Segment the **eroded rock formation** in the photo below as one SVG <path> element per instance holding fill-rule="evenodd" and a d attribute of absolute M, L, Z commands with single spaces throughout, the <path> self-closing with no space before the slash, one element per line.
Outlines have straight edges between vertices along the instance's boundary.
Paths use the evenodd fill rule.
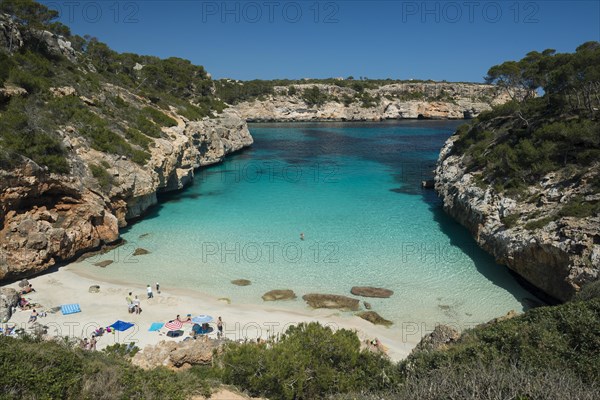
<path fill-rule="evenodd" d="M 348 100 L 362 94 L 351 88 L 325 84 L 307 84 L 293 85 L 296 90 L 296 94 L 290 95 L 288 86 L 275 87 L 275 94 L 262 99 L 239 103 L 235 107 L 242 117 L 250 121 L 376 121 L 390 119 L 455 119 L 474 118 L 480 113 L 491 109 L 493 105 L 505 103 L 510 98 L 506 93 L 491 85 L 468 83 L 425 82 L 421 83 L 395 83 L 382 86 L 376 89 L 366 89 L 365 93 L 371 98 L 380 100 L 367 106 L 360 100 L 350 102 Z M 302 97 L 302 92 L 315 86 L 329 98 L 322 106 L 308 106 Z"/>
<path fill-rule="evenodd" d="M 461 154 L 453 154 L 452 150 L 458 135 L 450 137 L 440 154 L 435 173 L 435 188 L 442 200 L 445 211 L 468 229 L 481 247 L 496 258 L 498 263 L 506 265 L 530 283 L 555 299 L 569 300 L 583 284 L 598 279 L 600 268 L 600 217 L 596 215 L 584 218 L 560 217 L 559 210 L 572 199 L 582 196 L 589 199 L 600 198 L 590 184 L 600 172 L 600 165 L 596 164 L 583 176 L 574 179 L 572 171 L 564 170 L 550 173 L 537 184 L 528 188 L 527 198 L 535 201 L 517 201 L 497 191 L 491 186 L 480 187 L 477 183 L 477 171 L 467 171 Z M 509 227 L 505 220 L 510 216 L 515 220 Z M 529 224 L 538 221 L 540 226 Z"/>

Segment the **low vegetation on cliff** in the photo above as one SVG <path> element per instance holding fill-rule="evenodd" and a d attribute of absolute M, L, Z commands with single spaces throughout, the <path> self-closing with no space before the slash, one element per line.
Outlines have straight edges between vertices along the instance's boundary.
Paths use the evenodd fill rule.
<path fill-rule="evenodd" d="M 480 183 L 493 185 L 498 191 L 524 197 L 528 186 L 535 185 L 550 172 L 562 170 L 566 173 L 565 179 L 580 180 L 592 168 L 597 172 L 600 153 L 600 42 L 588 42 L 578 47 L 576 52 L 571 54 L 557 54 L 553 49 L 542 52 L 532 52 L 518 62 L 510 61 L 489 69 L 487 80 L 507 89 L 517 86 L 523 89 L 521 96 L 514 96 L 512 101 L 480 116 L 470 124 L 462 126 L 457 133 L 461 137 L 456 141 L 453 151 L 465 155 L 464 161 L 469 172 L 480 173 Z M 600 202 L 587 202 L 583 199 L 574 199 L 572 203 L 566 205 L 561 214 L 567 216 L 587 216 L 600 211 Z M 586 176 L 593 189 L 600 190 L 600 175 Z M 539 90 L 543 90 L 543 97 L 533 96 Z"/>
<path fill-rule="evenodd" d="M 150 157 L 148 150 L 154 139 L 162 136 L 161 128 L 178 124 L 170 115 L 172 111 L 191 120 L 197 120 L 223 110 L 224 104 L 212 95 L 213 83 L 204 68 L 178 58 L 162 59 L 128 53 L 119 54 L 97 39 L 87 36 L 72 35 L 68 27 L 56 21 L 58 13 L 32 0 L 5 0 L 0 3 L 0 24 L 8 35 L 0 40 L 0 167 L 7 169 L 17 166 L 26 157 L 47 168 L 52 172 L 69 173 L 68 155 L 69 150 L 58 133 L 62 129 L 69 129 L 87 141 L 94 150 L 127 157 L 143 166 Z"/>
<path fill-rule="evenodd" d="M 121 347 L 114 347 L 102 352 L 85 352 L 65 342 L 48 342 L 33 338 L 17 339 L 0 337 L 0 356 L 3 361 L 0 388 L 2 398 L 60 398 L 69 399 L 90 398 L 131 399 L 188 398 L 195 394 L 205 394 L 220 383 L 231 384 L 252 395 L 276 399 L 360 398 L 387 399 L 433 399 L 444 398 L 489 399 L 519 398 L 526 399 L 594 399 L 598 392 L 600 379 L 600 300 L 597 286 L 591 285 L 577 300 L 559 306 L 538 308 L 512 318 L 488 323 L 466 331 L 457 339 L 447 341 L 436 349 L 419 346 L 406 360 L 396 364 L 380 354 L 361 348 L 361 343 L 354 332 L 343 330 L 333 331 L 316 323 L 304 324 L 290 328 L 277 343 L 228 344 L 222 353 L 213 357 L 213 366 L 195 366 L 180 373 L 161 368 L 146 371 L 131 365 Z"/>

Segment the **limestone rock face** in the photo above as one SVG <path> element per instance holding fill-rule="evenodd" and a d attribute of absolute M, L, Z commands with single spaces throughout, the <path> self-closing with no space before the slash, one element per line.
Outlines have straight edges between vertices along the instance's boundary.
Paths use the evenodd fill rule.
<path fill-rule="evenodd" d="M 119 241 L 119 228 L 127 225 L 128 220 L 142 216 L 148 208 L 157 203 L 157 193 L 181 189 L 193 181 L 195 168 L 222 161 L 225 156 L 252 144 L 253 140 L 244 121 L 233 111 L 227 111 L 218 117 L 201 121 L 186 121 L 176 115 L 179 125 L 166 130 L 169 139 L 157 139 L 148 163 L 143 167 L 125 158 L 99 152 L 89 147 L 73 128 L 66 127 L 61 133 L 66 148 L 71 150 L 70 163 L 72 172 L 67 175 L 51 174 L 30 161 L 20 168 L 9 171 L 0 170 L 0 280 L 24 277 L 43 271 L 59 262 L 70 260 L 80 254 Z M 113 184 L 108 193 L 100 189 L 88 166 L 101 162 L 111 166 L 107 171 L 113 178 Z M 120 93 L 120 89 L 108 84 L 111 93 Z"/>
<path fill-rule="evenodd" d="M 492 105 L 505 103 L 510 97 L 491 85 L 437 82 L 427 82 L 423 83 L 396 83 L 382 86 L 376 89 L 368 89 L 364 91 L 373 98 L 380 98 L 379 102 L 371 107 L 365 107 L 360 100 L 347 104 L 343 99 L 352 98 L 360 94 L 351 88 L 324 84 L 304 84 L 294 85 L 298 94 L 288 95 L 288 87 L 274 87 L 275 95 L 263 99 L 238 104 L 234 107 L 247 121 L 318 121 L 322 120 L 343 121 L 376 121 L 388 119 L 455 119 L 474 118 L 480 113 L 491 109 Z M 302 98 L 303 90 L 317 86 L 320 90 L 328 95 L 330 100 L 320 107 L 310 107 Z M 418 100 L 425 95 L 429 99 L 442 99 L 440 100 Z"/>
<path fill-rule="evenodd" d="M 444 325 L 437 325 L 431 333 L 425 335 L 413 351 L 413 353 L 423 351 L 434 351 L 446 349 L 449 344 L 455 342 L 460 338 L 461 334 L 454 328 Z"/>
<path fill-rule="evenodd" d="M 17 291 L 12 288 L 0 288 L 0 324 L 8 321 L 12 315 L 12 308 L 17 306 L 18 301 L 19 297 Z"/>
<path fill-rule="evenodd" d="M 329 294 L 307 294 L 302 297 L 307 303 L 310 307 L 317 308 L 321 308 L 340 309 L 345 310 L 356 311 L 360 308 L 360 303 L 358 299 L 354 299 L 346 296 Z"/>
<path fill-rule="evenodd" d="M 470 231 L 480 247 L 495 257 L 496 261 L 507 266 L 540 290 L 556 299 L 564 301 L 570 299 L 583 284 L 596 280 L 600 275 L 600 215 L 583 218 L 557 217 L 558 212 L 566 202 L 579 196 L 593 196 L 595 192 L 589 183 L 600 174 L 600 164 L 596 164 L 587 174 L 574 180 L 567 170 L 549 173 L 536 185 L 528 188 L 528 197 L 539 200 L 532 202 L 518 202 L 496 191 L 491 187 L 481 188 L 477 185 L 475 171 L 467 172 L 463 162 L 463 155 L 453 154 L 452 150 L 458 136 L 449 137 L 440 154 L 435 172 L 435 189 L 442 200 L 444 210 Z M 517 215 L 517 221 L 508 228 L 501 220 L 508 215 Z M 542 227 L 527 226 L 528 222 L 544 221 L 544 217 L 549 221 Z"/>
<path fill-rule="evenodd" d="M 118 222 L 105 198 L 89 189 L 82 187 L 76 179 L 47 174 L 34 164 L 30 162 L 24 169 L 7 172 L 0 169 L 0 279 L 20 277 L 43 271 L 55 264 L 59 260 L 71 259 L 84 250 L 96 248 L 102 244 L 115 242 L 119 237 Z"/>
<path fill-rule="evenodd" d="M 155 345 L 148 346 L 134 356 L 132 360 L 133 364 L 144 369 L 151 369 L 162 366 L 172 369 L 188 368 L 194 365 L 207 365 L 211 364 L 213 355 L 213 350 L 220 348 L 221 344 L 219 341 L 213 340 L 205 336 L 201 336 L 194 340 L 192 339 L 178 342 L 172 341 L 162 341 Z"/>

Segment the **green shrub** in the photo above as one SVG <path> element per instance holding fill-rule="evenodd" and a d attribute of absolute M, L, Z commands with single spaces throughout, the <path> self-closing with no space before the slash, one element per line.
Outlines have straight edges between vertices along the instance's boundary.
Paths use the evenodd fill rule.
<path fill-rule="evenodd" d="M 595 281 L 591 282 L 584 285 L 576 296 L 576 300 L 582 301 L 586 301 L 596 299 L 600 299 L 600 279 Z"/>
<path fill-rule="evenodd" d="M 507 229 L 509 229 L 515 226 L 519 220 L 521 215 L 517 214 L 512 214 L 505 216 L 501 217 L 501 222 L 505 225 Z"/>
<path fill-rule="evenodd" d="M 393 364 L 379 355 L 366 351 L 360 351 L 360 341 L 354 332 L 342 329 L 335 332 L 316 323 L 302 324 L 289 328 L 278 343 L 274 343 L 270 347 L 254 344 L 230 345 L 218 362 L 222 367 L 222 377 L 225 382 L 241 386 L 253 395 L 266 396 L 273 399 L 315 399 L 338 393 L 380 390 L 394 386 L 397 378 Z"/>
<path fill-rule="evenodd" d="M 326 102 L 328 98 L 327 94 L 322 92 L 316 85 L 310 88 L 304 89 L 302 96 L 302 98 L 309 107 L 318 106 L 316 107 L 322 106 Z"/>
<path fill-rule="evenodd" d="M 92 174 L 97 180 L 101 188 L 106 191 L 109 191 L 111 187 L 114 183 L 112 175 L 108 172 L 104 166 L 95 164 L 90 164 L 89 167 Z"/>
<path fill-rule="evenodd" d="M 540 219 L 528 222 L 525 226 L 525 229 L 529 230 L 533 230 L 540 229 L 544 227 L 554 220 L 556 218 L 550 217 L 546 217 Z"/>
<path fill-rule="evenodd" d="M 138 130 L 134 128 L 127 128 L 125 131 L 125 135 L 127 139 L 128 139 L 134 144 L 138 145 L 144 149 L 148 149 L 149 146 L 153 141 L 143 134 Z"/>
<path fill-rule="evenodd" d="M 37 93 L 45 89 L 48 85 L 46 81 L 42 78 L 32 73 L 18 68 L 15 68 L 11 70 L 8 80 L 11 83 L 22 88 L 26 89 L 28 93 Z"/>
<path fill-rule="evenodd" d="M 448 347 L 447 351 L 423 352 L 413 353 L 410 357 L 401 363 L 400 367 L 404 374 L 408 374 L 418 378 L 425 377 L 434 371 L 449 368 L 459 369 L 472 367 L 473 372 L 478 365 L 483 365 L 501 369 L 516 365 L 527 371 L 538 371 L 542 373 L 556 371 L 568 371 L 583 382 L 589 384 L 597 383 L 600 378 L 600 365 L 596 356 L 600 353 L 600 341 L 597 333 L 600 328 L 600 298 L 591 301 L 571 302 L 559 306 L 534 308 L 519 316 L 505 321 L 480 326 L 464 332 L 459 341 Z"/>
<path fill-rule="evenodd" d="M 600 202 L 594 201 L 589 202 L 584 200 L 581 196 L 577 196 L 571 199 L 567 204 L 565 204 L 559 212 L 559 216 L 564 217 L 572 217 L 583 218 L 591 216 L 600 213 Z"/>
<path fill-rule="evenodd" d="M 168 116 L 163 112 L 151 107 L 146 107 L 142 110 L 145 115 L 151 119 L 157 124 L 161 126 L 169 127 L 176 126 L 177 122 L 172 118 Z"/>
<path fill-rule="evenodd" d="M 138 115 L 135 121 L 135 128 L 140 131 L 146 135 L 154 138 L 158 138 L 162 137 L 162 132 L 160 128 L 155 124 L 151 121 L 142 115 Z"/>
<path fill-rule="evenodd" d="M 62 344 L 29 338 L 17 339 L 0 336 L 0 359 L 4 365 L 0 376 L 0 398 L 53 399 L 186 399 L 197 393 L 206 393 L 206 381 L 189 372 L 176 373 L 163 368 L 158 368 L 148 371 L 135 367 L 123 357 L 117 354 L 120 350 L 104 352 L 88 352 Z"/>

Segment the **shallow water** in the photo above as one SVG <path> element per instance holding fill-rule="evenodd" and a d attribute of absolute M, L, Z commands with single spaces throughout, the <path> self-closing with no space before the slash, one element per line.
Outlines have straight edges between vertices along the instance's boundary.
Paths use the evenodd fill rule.
<path fill-rule="evenodd" d="M 261 294 L 273 289 L 294 289 L 298 300 L 276 303 L 280 307 L 307 310 L 301 295 L 313 292 L 349 295 L 350 288 L 356 285 L 385 287 L 395 291 L 390 299 L 365 299 L 383 316 L 399 326 L 408 323 L 428 324 L 451 323 L 463 328 L 524 307 L 523 299 L 532 296 L 518 284 L 507 270 L 478 248 L 466 230 L 443 213 L 440 202 L 433 191 L 420 189 L 420 181 L 429 178 L 440 148 L 459 123 L 449 121 L 378 122 L 377 123 L 253 124 L 250 128 L 256 142 L 252 148 L 230 157 L 222 164 L 198 171 L 195 184 L 179 193 L 170 195 L 143 220 L 126 229 L 122 235 L 129 243 L 107 254 L 81 262 L 75 266 L 96 276 L 141 284 L 160 282 L 163 288 L 181 287 L 231 299 L 233 303 L 262 303 Z M 252 280 L 252 285 L 244 287 L 233 286 L 229 281 L 240 278 Z M 106 268 L 94 267 L 91 263 L 111 258 L 116 262 Z M 149 255 L 131 256 L 137 246 L 149 250 Z"/>

